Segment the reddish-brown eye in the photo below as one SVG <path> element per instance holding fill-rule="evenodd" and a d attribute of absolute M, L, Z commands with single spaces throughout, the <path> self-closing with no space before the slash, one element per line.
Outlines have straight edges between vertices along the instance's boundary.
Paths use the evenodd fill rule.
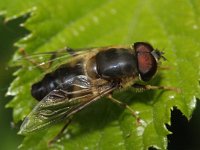
<path fill-rule="evenodd" d="M 151 52 L 154 50 L 152 46 L 150 44 L 143 42 L 138 42 L 134 44 L 134 48 L 136 53 L 137 61 L 137 66 L 140 76 L 143 81 L 148 81 L 153 77 L 157 70 L 157 63 L 155 58 L 154 57 Z"/>

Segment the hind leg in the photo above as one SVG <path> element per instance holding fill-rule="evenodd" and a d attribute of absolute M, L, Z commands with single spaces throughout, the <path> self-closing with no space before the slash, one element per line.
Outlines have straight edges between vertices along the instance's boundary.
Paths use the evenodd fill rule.
<path fill-rule="evenodd" d="M 53 139 L 48 142 L 48 145 L 50 148 L 51 144 L 52 144 L 58 141 L 62 136 L 66 128 L 68 127 L 72 120 L 72 118 L 69 118 L 66 122 L 66 123 L 60 131 Z"/>
<path fill-rule="evenodd" d="M 29 62 L 33 65 L 37 67 L 39 69 L 43 71 L 44 71 L 50 68 L 51 67 L 53 62 L 57 59 L 58 59 L 58 56 L 62 56 L 64 54 L 62 53 L 67 54 L 67 53 L 71 56 L 76 56 L 77 54 L 77 53 L 74 49 L 67 47 L 64 48 L 56 51 L 41 53 L 39 54 L 29 55 L 23 48 L 19 49 L 19 53 Z M 39 57 L 43 55 L 47 56 L 51 56 L 50 57 L 47 61 L 41 62 L 37 62 L 37 61 L 33 59 L 33 56 L 38 58 Z"/>

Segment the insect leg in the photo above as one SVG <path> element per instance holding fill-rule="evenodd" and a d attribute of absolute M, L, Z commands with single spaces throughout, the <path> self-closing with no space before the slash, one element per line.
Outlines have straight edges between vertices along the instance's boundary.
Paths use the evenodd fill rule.
<path fill-rule="evenodd" d="M 65 47 L 65 50 L 72 56 L 74 56 L 78 55 L 74 49 L 67 47 Z"/>
<path fill-rule="evenodd" d="M 140 119 L 137 112 L 134 111 L 129 105 L 118 100 L 112 97 L 111 93 L 109 96 L 108 94 L 108 98 L 113 102 L 124 108 L 128 109 L 131 113 L 136 119 L 136 120 L 139 125 Z"/>
<path fill-rule="evenodd" d="M 142 91 L 145 90 L 158 90 L 156 89 L 167 90 L 174 91 L 178 93 L 180 93 L 181 92 L 179 88 L 172 87 L 162 86 L 158 86 L 146 85 L 138 84 L 134 84 L 131 86 Z"/>
<path fill-rule="evenodd" d="M 60 49 L 56 51 L 54 51 L 42 53 L 40 54 L 45 54 L 50 56 L 49 60 L 45 62 L 39 63 L 35 61 L 32 59 L 31 58 L 26 52 L 23 48 L 19 49 L 19 51 L 21 54 L 22 55 L 23 55 L 25 59 L 41 70 L 44 71 L 50 68 L 53 62 L 57 59 L 58 59 L 57 57 L 61 55 L 62 57 L 64 53 L 68 54 L 67 53 L 72 56 L 75 56 L 79 54 L 73 49 L 68 47 L 64 47 L 63 49 Z"/>
<path fill-rule="evenodd" d="M 53 62 L 53 60 L 55 60 L 58 56 L 58 54 L 66 52 L 72 56 L 76 56 L 77 54 L 75 50 L 71 48 L 67 47 L 63 47 L 65 48 L 52 52 L 52 56 L 50 58 L 48 62 L 50 62 L 48 64 L 48 68 L 50 68 Z"/>
<path fill-rule="evenodd" d="M 58 141 L 62 136 L 65 130 L 71 122 L 72 120 L 72 116 L 71 118 L 67 119 L 66 123 L 60 131 L 53 139 L 48 142 L 48 145 L 50 148 L 51 144 L 52 144 Z"/>
<path fill-rule="evenodd" d="M 35 66 L 37 66 L 40 70 L 44 71 L 47 70 L 43 67 L 39 65 L 39 67 L 37 62 L 33 60 L 28 57 L 29 56 L 26 51 L 22 48 L 20 48 L 19 50 L 19 54 L 20 52 L 22 56 L 23 55 L 26 60 Z"/>

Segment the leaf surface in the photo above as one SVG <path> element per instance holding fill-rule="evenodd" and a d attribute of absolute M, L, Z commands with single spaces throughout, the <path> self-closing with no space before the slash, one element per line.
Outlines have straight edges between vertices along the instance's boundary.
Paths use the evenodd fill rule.
<path fill-rule="evenodd" d="M 138 0 L 105 0 L 99 1 L 81 0 L 63 0 L 51 1 L 45 0 L 41 1 L 37 0 L 33 1 L 29 0 L 24 1 L 20 0 L 8 0 L 0 2 L 0 13 L 6 15 L 7 19 L 12 19 L 27 13 L 31 15 L 27 22 L 23 24 L 31 33 L 17 43 L 18 47 L 23 48 L 29 53 L 46 52 L 62 48 L 66 46 L 74 48 L 96 47 L 117 44 L 131 44 L 137 41 L 147 41 L 157 48 L 164 49 L 165 55 L 168 60 L 161 65 L 165 66 L 169 66 L 171 70 L 160 70 L 157 76 L 150 83 L 156 85 L 174 86 L 181 89 L 181 93 L 177 93 L 173 91 L 146 91 L 142 93 L 136 93 L 131 90 L 119 93 L 113 95 L 120 100 L 129 104 L 131 108 L 139 112 L 140 117 L 142 120 L 142 125 L 137 125 L 134 117 L 126 110 L 120 108 L 106 99 L 102 99 L 76 115 L 75 119 L 69 127 L 68 132 L 61 138 L 60 142 L 55 143 L 51 148 L 54 149 L 107 149 L 111 150 L 120 149 L 124 150 L 141 149 L 147 149 L 151 146 L 162 149 L 166 149 L 167 145 L 167 135 L 169 132 L 165 126 L 166 123 L 170 124 L 170 110 L 176 107 L 181 110 L 183 114 L 189 119 L 196 105 L 196 97 L 200 98 L 200 89 L 199 85 L 200 73 L 200 64 L 199 60 L 200 54 L 200 44 L 199 40 L 200 30 L 199 8 L 200 2 L 196 0 L 191 1 L 187 0 L 178 1 L 166 0 L 161 1 L 151 0 L 140 1 Z M 27 71 L 28 62 L 16 62 L 15 64 L 23 66 L 15 74 L 16 78 L 11 85 L 8 91 L 8 95 L 15 95 L 14 99 L 6 106 L 13 108 L 13 113 L 15 122 L 23 119 L 32 109 L 36 102 L 31 96 L 30 91 L 31 85 L 40 79 L 44 75 L 37 69 Z M 47 148 L 47 142 L 56 135 L 65 123 L 61 123 L 46 130 L 25 137 L 24 141 L 20 147 L 23 149 L 43 149 Z M 17 52 L 12 61 L 14 61 L 19 54 Z"/>

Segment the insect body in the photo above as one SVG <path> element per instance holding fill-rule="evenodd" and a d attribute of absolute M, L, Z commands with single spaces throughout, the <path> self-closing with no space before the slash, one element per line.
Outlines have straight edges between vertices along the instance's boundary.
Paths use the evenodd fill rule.
<path fill-rule="evenodd" d="M 101 97 L 111 94 L 115 90 L 131 86 L 138 87 L 135 83 L 139 80 L 146 81 L 150 80 L 155 74 L 157 70 L 157 61 L 162 57 L 162 52 L 154 49 L 150 44 L 143 42 L 138 42 L 130 47 L 115 46 L 102 48 L 95 48 L 81 55 L 76 56 L 68 63 L 62 65 L 53 72 L 46 74 L 42 80 L 32 86 L 31 92 L 33 97 L 40 101 L 26 118 L 21 127 L 20 133 L 25 134 L 39 129 L 61 120 L 66 119 L 97 100 Z M 147 87 L 139 84 L 139 88 L 147 88 Z"/>

